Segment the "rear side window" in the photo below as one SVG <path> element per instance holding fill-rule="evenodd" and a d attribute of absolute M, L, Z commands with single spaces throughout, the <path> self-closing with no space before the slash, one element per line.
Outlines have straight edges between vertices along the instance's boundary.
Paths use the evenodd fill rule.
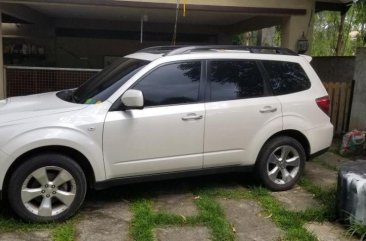
<path fill-rule="evenodd" d="M 209 73 L 211 96 L 211 101 L 220 101 L 260 97 L 264 95 L 264 83 L 261 74 L 255 61 L 245 60 L 218 60 L 216 61 L 211 61 L 210 64 Z"/>
<path fill-rule="evenodd" d="M 311 84 L 308 77 L 302 67 L 297 63 L 277 61 L 262 61 L 263 64 L 267 72 L 269 77 L 269 81 L 274 94 L 277 95 L 281 95 L 293 93 L 302 91 L 310 88 Z"/>

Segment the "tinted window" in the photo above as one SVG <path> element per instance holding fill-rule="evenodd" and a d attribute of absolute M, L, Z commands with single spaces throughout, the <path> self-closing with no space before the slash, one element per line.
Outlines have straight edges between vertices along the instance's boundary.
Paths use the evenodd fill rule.
<path fill-rule="evenodd" d="M 306 74 L 302 68 L 298 63 L 285 62 L 277 61 L 263 61 L 264 66 L 268 73 L 271 87 L 272 87 L 274 94 L 279 95 L 287 94 L 302 91 L 310 88 L 310 82 Z"/>
<path fill-rule="evenodd" d="M 199 97 L 199 90 L 201 71 L 201 61 L 189 62 L 171 64 L 160 67 L 149 74 L 140 81 L 132 88 L 140 90 L 144 93 L 145 106 L 171 105 L 176 104 L 193 103 L 198 101 Z"/>
<path fill-rule="evenodd" d="M 264 83 L 255 61 L 234 61 L 212 61 L 210 65 L 209 76 L 211 83 L 211 100 L 215 101 L 232 100 L 244 98 L 250 98 L 262 96 L 264 95 Z"/>
<path fill-rule="evenodd" d="M 78 103 L 89 104 L 93 104 L 104 101 L 107 99 L 128 80 L 141 69 L 150 62 L 146 61 L 135 59 L 122 58 L 122 59 L 116 61 L 112 64 L 91 78 L 74 91 L 73 95 L 73 99 Z"/>

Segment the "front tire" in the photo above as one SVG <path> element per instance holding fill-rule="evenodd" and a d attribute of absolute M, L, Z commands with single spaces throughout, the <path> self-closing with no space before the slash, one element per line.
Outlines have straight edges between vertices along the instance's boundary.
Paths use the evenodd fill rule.
<path fill-rule="evenodd" d="M 296 184 L 303 172 L 305 166 L 306 156 L 303 146 L 295 139 L 287 136 L 279 136 L 268 141 L 263 147 L 259 155 L 256 167 L 256 171 L 262 182 L 267 188 L 273 191 L 283 191 L 291 189 Z"/>
<path fill-rule="evenodd" d="M 18 216 L 27 221 L 43 223 L 66 220 L 72 216 L 80 207 L 85 198 L 87 185 L 85 176 L 79 165 L 69 157 L 55 153 L 42 154 L 29 158 L 14 171 L 10 179 L 8 189 L 8 196 L 9 204 Z"/>

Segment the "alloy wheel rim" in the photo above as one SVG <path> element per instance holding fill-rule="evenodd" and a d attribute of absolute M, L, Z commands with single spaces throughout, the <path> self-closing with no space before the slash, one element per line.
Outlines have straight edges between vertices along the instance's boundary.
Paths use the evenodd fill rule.
<path fill-rule="evenodd" d="M 283 185 L 287 184 L 293 180 L 298 174 L 300 169 L 300 156 L 298 152 L 294 147 L 288 145 L 284 145 L 275 149 L 270 155 L 267 164 L 267 174 L 271 181 L 277 184 Z"/>
<path fill-rule="evenodd" d="M 66 170 L 62 168 L 53 166 L 45 166 L 47 167 L 42 167 L 34 171 L 27 177 L 23 183 L 21 191 L 21 199 L 27 210 L 36 215 L 46 217 L 50 217 L 58 215 L 66 211 L 71 206 L 75 199 L 77 187 L 74 177 Z"/>

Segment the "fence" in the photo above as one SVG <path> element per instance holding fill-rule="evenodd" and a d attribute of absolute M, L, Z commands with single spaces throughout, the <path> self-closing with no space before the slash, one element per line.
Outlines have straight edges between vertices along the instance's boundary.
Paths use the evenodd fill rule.
<path fill-rule="evenodd" d="M 83 69 L 61 68 L 49 68 L 9 66 L 4 67 L 4 73 L 6 86 L 5 88 L 7 97 L 19 96 L 67 89 L 74 88 L 80 85 L 92 76 L 101 70 L 95 69 Z"/>
<path fill-rule="evenodd" d="M 354 82 L 323 82 L 324 85 L 329 95 L 331 102 L 330 115 L 332 124 L 334 125 L 334 133 L 338 135 L 344 133 L 348 131 L 351 106 L 352 101 L 353 91 Z"/>

